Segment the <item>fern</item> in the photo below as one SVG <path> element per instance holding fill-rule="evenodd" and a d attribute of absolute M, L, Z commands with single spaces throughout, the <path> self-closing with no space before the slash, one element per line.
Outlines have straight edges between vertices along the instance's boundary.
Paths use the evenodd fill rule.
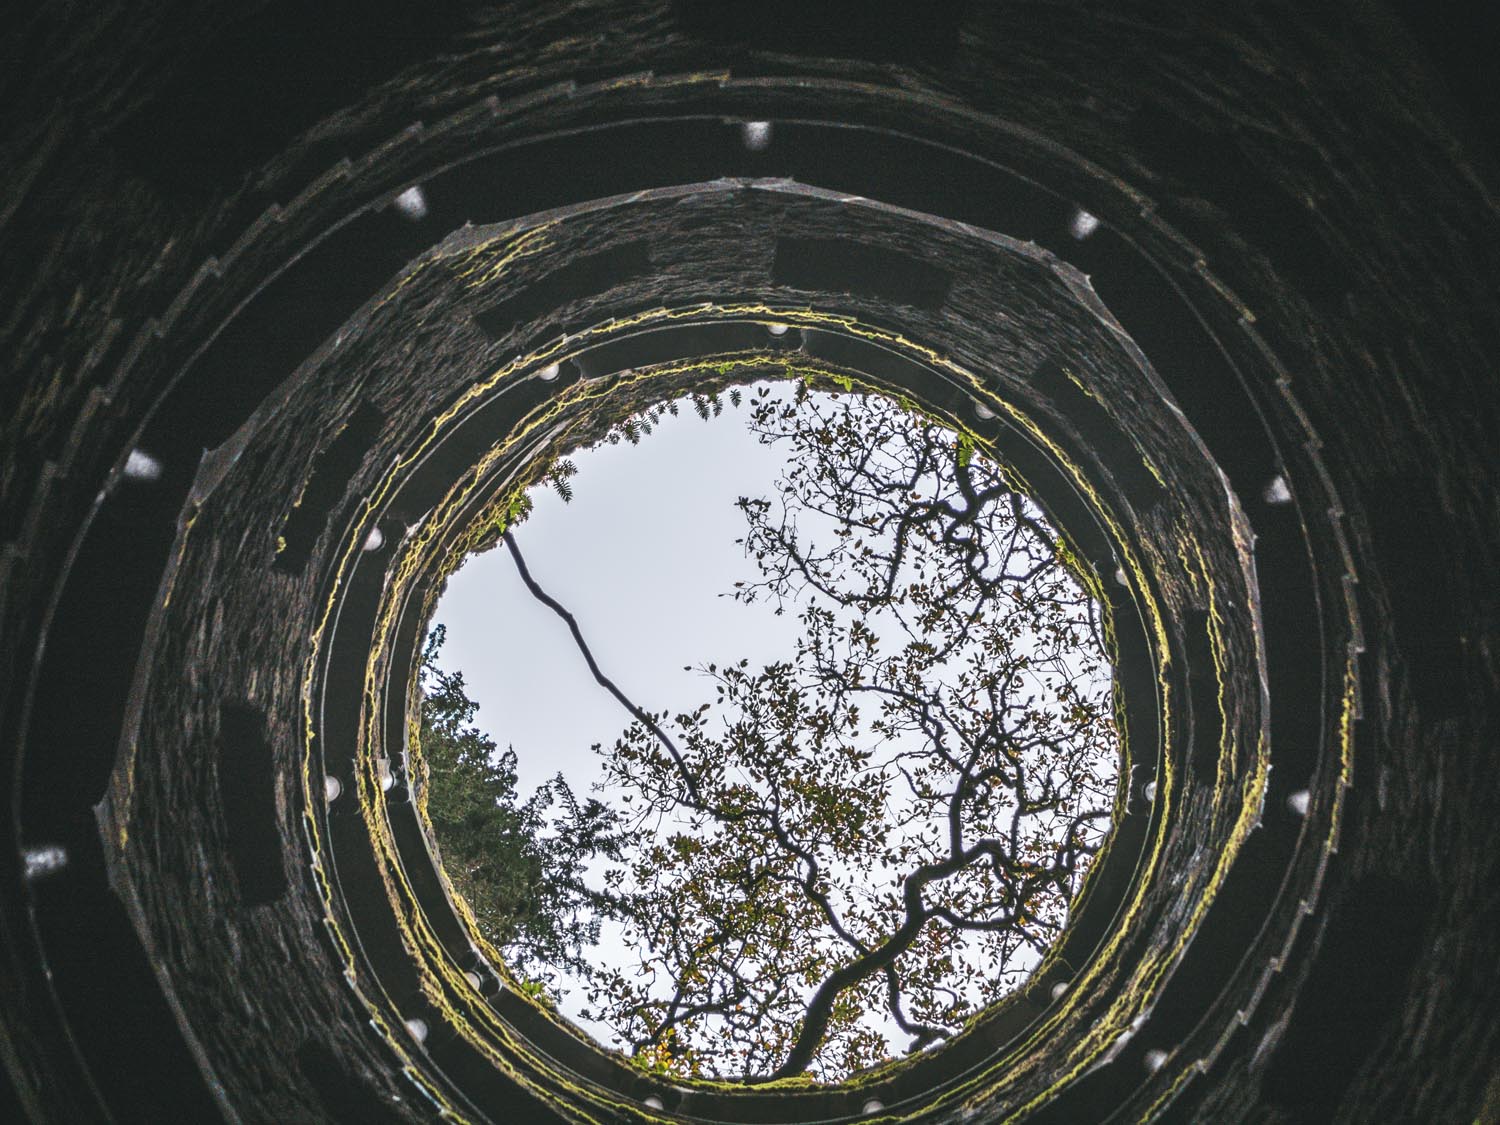
<path fill-rule="evenodd" d="M 571 502 L 573 495 L 573 489 L 568 479 L 577 474 L 577 466 L 573 461 L 564 458 L 557 461 L 547 469 L 543 479 L 550 484 L 565 502 Z"/>

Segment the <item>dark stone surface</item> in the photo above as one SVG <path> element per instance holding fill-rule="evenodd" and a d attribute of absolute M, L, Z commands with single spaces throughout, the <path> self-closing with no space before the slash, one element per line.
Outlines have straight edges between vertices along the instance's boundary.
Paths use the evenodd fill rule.
<path fill-rule="evenodd" d="M 277 540 L 305 486 L 312 509 L 346 512 L 422 420 L 521 347 L 520 323 L 550 315 L 533 291 L 458 300 L 450 268 L 417 276 L 399 303 L 371 299 L 451 231 L 615 193 L 734 175 L 790 177 L 1036 240 L 1078 266 L 1137 340 L 1224 471 L 1259 540 L 1277 762 L 1264 821 L 1152 1017 L 1177 1036 L 1161 1072 L 1143 1070 L 1144 1040 L 1085 1078 L 1097 1117 L 1230 1121 L 1463 1121 L 1500 1116 L 1500 788 L 1494 707 L 1500 685 L 1500 490 L 1497 472 L 1500 234 L 1493 149 L 1465 107 L 1488 104 L 1462 36 L 1425 23 L 1417 37 L 1448 74 L 1420 57 L 1393 16 L 1367 3 L 1215 13 L 1195 5 L 957 4 L 926 18 L 811 4 L 764 11 L 680 2 L 410 8 L 393 24 L 352 6 L 186 4 L 45 10 L 8 39 L 0 237 L 0 738 L 13 779 L 4 819 L 12 848 L 63 842 L 73 860 L 63 875 L 28 885 L 14 852 L 0 879 L 0 1042 L 20 1103 L 40 1119 L 424 1120 L 432 1111 L 345 982 L 323 918 L 300 812 L 301 685 L 333 540 L 311 516 L 286 539 L 305 565 L 277 565 Z M 609 305 L 689 303 L 747 275 L 810 285 L 817 228 L 795 232 L 803 272 L 776 276 L 767 215 L 723 197 L 700 216 L 720 240 L 687 238 L 622 264 L 585 241 L 568 249 L 574 269 L 633 282 Z M 920 336 L 987 314 L 984 279 L 939 273 L 947 250 L 871 226 L 863 237 L 912 266 L 851 299 Z M 253 703 L 276 769 L 240 815 L 214 782 L 222 700 Z M 1098 420 L 1102 466 L 1164 542 L 1171 525 L 1112 417 L 1143 433 L 1151 414 L 1120 400 Z M 1045 331 L 954 358 L 1056 383 Z M 1346 657 L 1359 697 L 1343 811 L 1334 731 Z M 1152 324 L 1153 310 L 1180 293 L 1204 316 L 1205 346 Z M 412 180 L 429 182 L 429 217 L 409 223 L 380 204 Z M 1193 636 L 1211 617 L 1191 582 L 1162 594 Z M 162 460 L 159 481 L 121 480 L 114 470 L 136 445 Z M 750 154 L 725 119 L 775 120 L 772 146 Z M 1280 715 L 1277 702 L 1310 680 L 1326 697 L 1311 718 Z M 169 705 L 141 711 L 154 675 L 137 654 L 179 674 Z M 227 873 L 260 862 L 271 830 L 286 882 Z M 228 479 L 257 506 L 214 511 L 199 501 Z M 1315 797 L 1304 835 L 1281 802 L 1305 784 Z M 1258 491 L 1282 471 L 1300 504 L 1272 509 Z M 1105 220 L 1090 241 L 1067 236 L 1074 203 Z M 558 309 L 553 325 L 577 331 L 596 306 L 582 299 Z M 976 189 L 985 159 L 1018 174 Z M 329 420 L 365 419 L 343 445 Z M 185 751 L 133 759 L 136 743 Z M 253 417 L 254 444 L 230 440 Z"/>

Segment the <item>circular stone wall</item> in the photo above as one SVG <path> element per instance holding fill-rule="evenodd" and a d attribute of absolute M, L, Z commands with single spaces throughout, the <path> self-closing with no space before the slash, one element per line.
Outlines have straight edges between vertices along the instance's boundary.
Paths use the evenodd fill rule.
<path fill-rule="evenodd" d="M 678 3 L 509 10 L 450 18 L 312 82 L 337 29 L 308 27 L 284 122 L 255 101 L 257 51 L 286 37 L 273 10 L 218 38 L 175 29 L 84 39 L 56 64 L 81 108 L 68 118 L 34 106 L 1 236 L 17 271 L 4 426 L 4 732 L 16 784 L 7 814 L 17 858 L 5 877 L 5 1048 L 20 1107 L 42 1119 L 430 1120 L 707 1121 L 1463 1118 L 1495 1110 L 1494 905 L 1494 655 L 1493 383 L 1495 215 L 1479 158 L 1466 155 L 1378 14 L 1213 22 L 1084 5 L 829 22 L 819 9 L 758 19 Z M 670 1083 L 621 1064 L 519 994 L 445 895 L 408 793 L 413 680 L 421 629 L 444 570 L 495 533 L 504 500 L 551 456 L 651 402 L 766 374 L 856 383 L 907 398 L 1015 465 L 1111 611 L 1127 750 L 1115 830 L 1064 938 L 1029 983 L 943 1048 L 831 1087 Z M 154 43 L 166 77 L 144 77 L 112 60 Z M 123 92 L 88 99 L 88 75 Z"/>

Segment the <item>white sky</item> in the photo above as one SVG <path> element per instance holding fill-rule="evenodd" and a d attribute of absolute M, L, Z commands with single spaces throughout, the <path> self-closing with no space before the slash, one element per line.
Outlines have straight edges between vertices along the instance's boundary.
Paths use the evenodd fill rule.
<path fill-rule="evenodd" d="M 741 495 L 773 495 L 786 451 L 761 445 L 745 425 L 749 406 L 734 409 L 725 399 L 724 415 L 705 421 L 686 403 L 676 417 L 667 414 L 637 446 L 624 442 L 570 455 L 578 468 L 572 502 L 565 502 L 549 485 L 532 489 L 533 511 L 513 532 L 535 581 L 574 615 L 601 669 L 639 706 L 649 711 L 690 709 L 713 697 L 712 680 L 685 667 L 748 657 L 753 667 L 791 654 L 800 627 L 793 613 L 778 617 L 763 602 L 748 606 L 719 595 L 758 573 L 735 541 L 745 533 L 745 519 L 734 503 Z M 526 591 L 508 551 L 501 546 L 469 559 L 450 579 L 433 618 L 448 628 L 440 666 L 464 673 L 467 696 L 481 706 L 474 722 L 501 746 L 516 750 L 519 801 L 561 771 L 580 800 L 603 775 L 593 744 L 610 748 L 632 718 L 591 676 L 564 622 Z M 610 1046 L 611 1028 L 579 1016 L 585 1000 L 565 976 L 559 1010 Z M 625 971 L 635 964 L 614 923 L 607 923 L 594 956 Z"/>
<path fill-rule="evenodd" d="M 694 707 L 714 694 L 709 679 L 683 667 L 748 657 L 752 667 L 789 655 L 799 630 L 793 614 L 777 618 L 764 603 L 749 607 L 719 595 L 757 572 L 734 541 L 745 533 L 745 519 L 734 503 L 740 495 L 772 495 L 784 453 L 760 445 L 744 426 L 747 410 L 726 406 L 724 417 L 705 423 L 689 406 L 663 420 L 637 447 L 624 442 L 575 455 L 574 500 L 566 504 L 550 487 L 533 490 L 534 511 L 513 533 L 535 580 L 574 615 L 601 668 L 633 702 L 649 711 Z M 472 558 L 451 578 L 434 618 L 448 627 L 441 666 L 464 673 L 469 697 L 481 706 L 475 723 L 501 745 L 515 747 L 521 798 L 561 770 L 581 798 L 599 774 L 593 743 L 612 744 L 631 718 L 591 677 L 563 621 L 529 595 L 502 547 Z"/>
<path fill-rule="evenodd" d="M 706 422 L 686 403 L 634 446 L 626 442 L 572 454 L 574 499 L 567 504 L 547 485 L 532 490 L 533 512 L 513 532 L 535 581 L 574 615 L 603 672 L 647 712 L 691 710 L 716 698 L 712 679 L 683 667 L 748 659 L 751 669 L 792 656 L 801 627 L 794 606 L 779 618 L 764 598 L 748 605 L 725 596 L 736 580 L 762 577 L 735 541 L 746 533 L 746 520 L 734 502 L 741 496 L 774 497 L 791 443 L 763 446 L 747 428 L 751 390 L 745 387 L 747 405 Z M 467 695 L 481 706 L 474 722 L 501 746 L 516 750 L 520 801 L 560 771 L 581 800 L 602 776 L 594 743 L 610 748 L 632 717 L 593 680 L 562 619 L 529 595 L 503 545 L 467 561 L 450 579 L 433 619 L 448 628 L 440 665 L 464 673 Z M 615 923 L 608 923 L 593 956 L 628 972 L 636 964 Z M 611 1029 L 579 1016 L 585 1000 L 564 974 L 560 1011 L 608 1045 Z M 870 1015 L 899 1052 L 904 1040 L 885 1012 Z M 1029 955 L 1011 967 L 1031 967 Z"/>

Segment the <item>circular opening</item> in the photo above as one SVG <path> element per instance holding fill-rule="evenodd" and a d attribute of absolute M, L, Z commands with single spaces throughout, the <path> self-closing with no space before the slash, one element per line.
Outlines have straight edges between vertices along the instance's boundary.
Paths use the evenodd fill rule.
<path fill-rule="evenodd" d="M 940 1045 L 1027 979 L 1057 941 L 1116 814 L 1121 750 L 1107 624 L 1094 579 L 1009 468 L 910 404 L 827 381 L 763 381 L 665 401 L 615 424 L 597 441 L 550 461 L 530 489 L 509 498 L 503 536 L 449 577 L 423 656 L 417 797 L 450 887 L 520 990 L 646 1071 L 678 1079 L 841 1079 L 899 1056 Z"/>

